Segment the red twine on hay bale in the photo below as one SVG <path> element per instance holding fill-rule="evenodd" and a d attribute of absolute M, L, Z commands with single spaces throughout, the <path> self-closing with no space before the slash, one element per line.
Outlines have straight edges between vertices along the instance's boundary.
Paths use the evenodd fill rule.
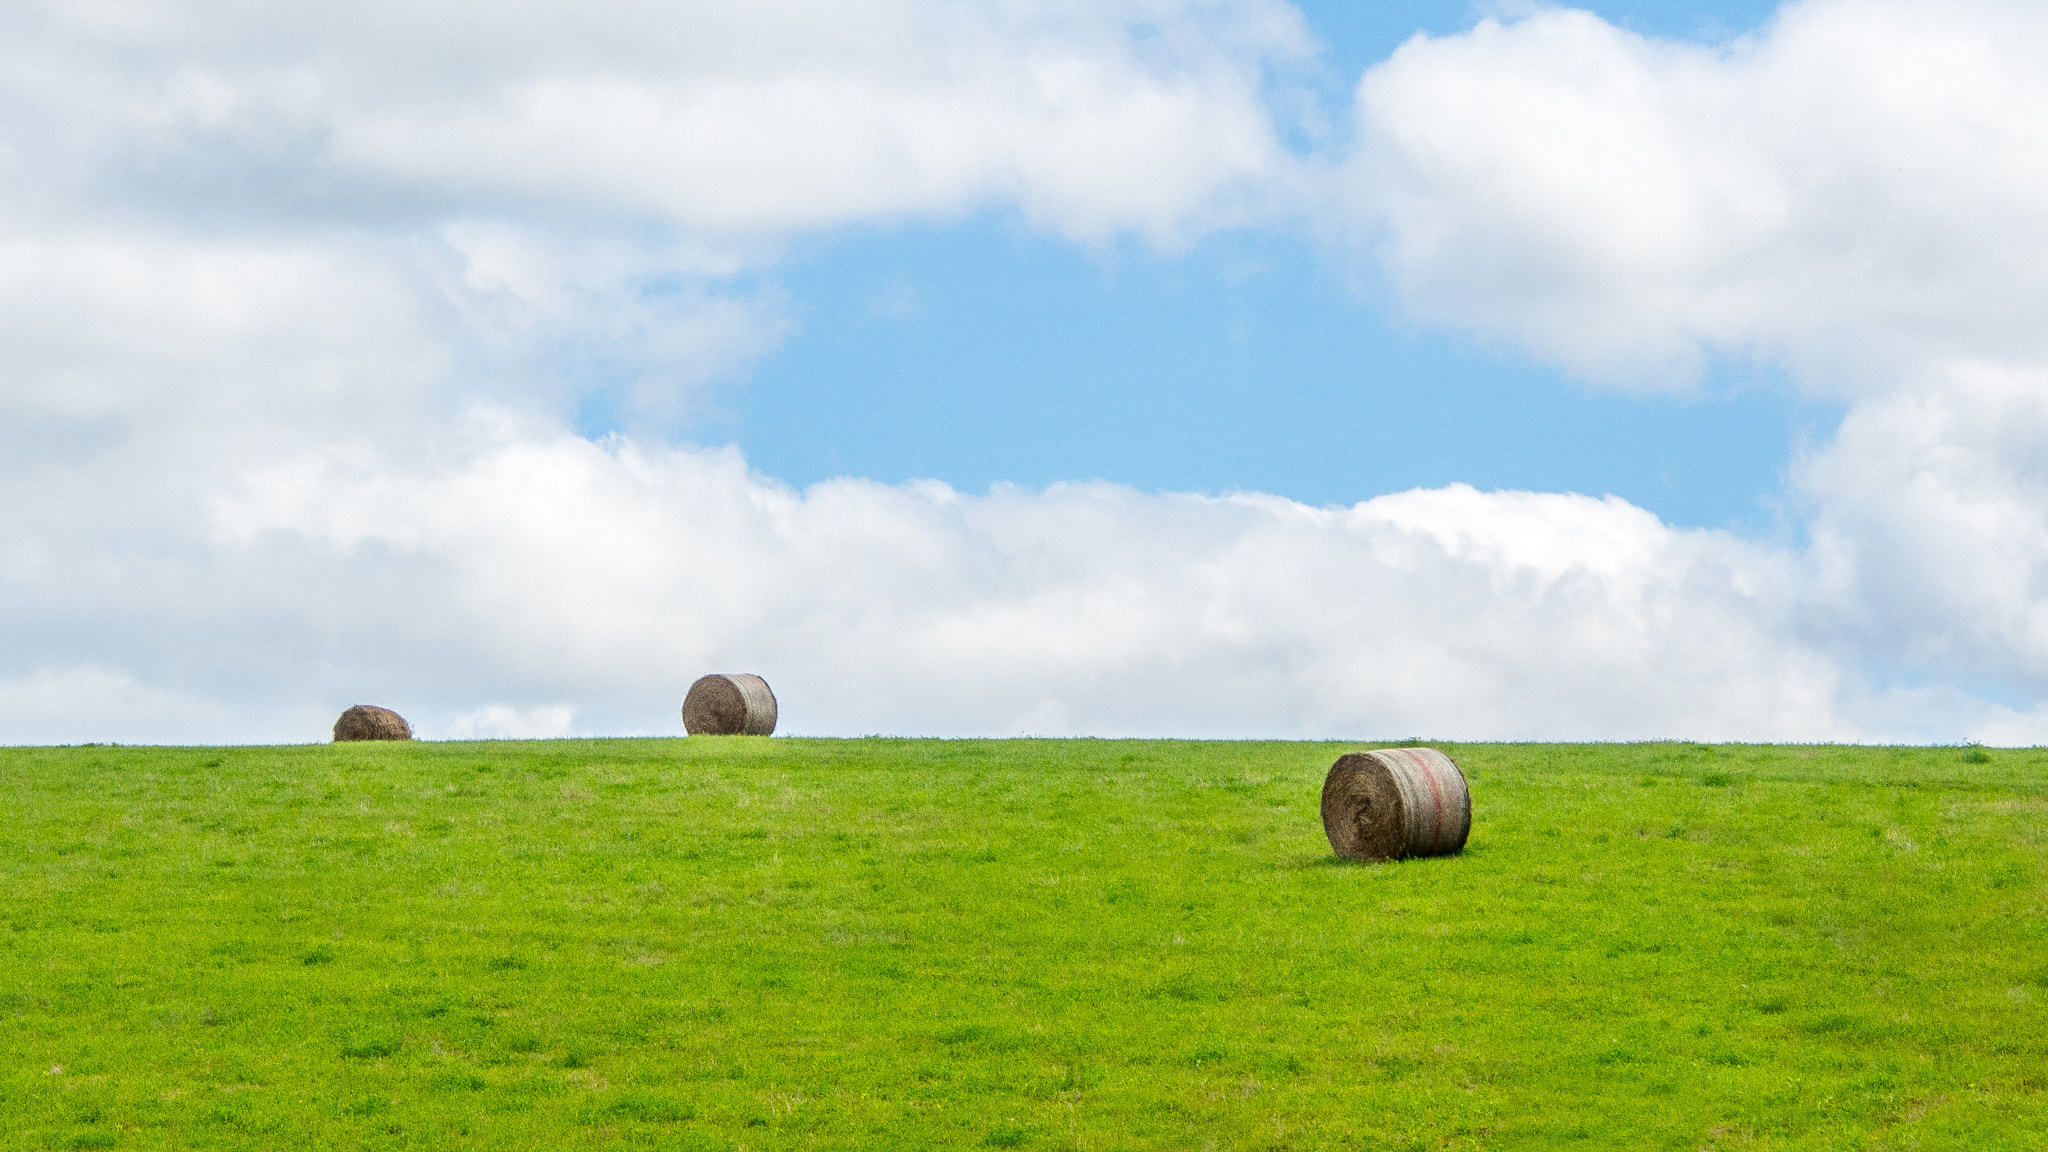
<path fill-rule="evenodd" d="M 1343 859 L 1373 861 L 1456 854 L 1466 845 L 1471 823 L 1470 791 L 1462 772 L 1448 756 L 1433 748 L 1407 748 L 1344 754 L 1332 765 L 1323 787 L 1321 809 L 1325 830 L 1334 852 Z"/>

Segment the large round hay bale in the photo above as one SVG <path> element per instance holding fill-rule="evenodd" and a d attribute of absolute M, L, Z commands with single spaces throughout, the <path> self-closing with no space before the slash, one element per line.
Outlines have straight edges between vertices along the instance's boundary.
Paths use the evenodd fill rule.
<path fill-rule="evenodd" d="M 355 705 L 344 711 L 334 725 L 333 738 L 335 742 L 371 740 L 409 740 L 414 737 L 410 726 L 400 715 L 386 708 L 368 705 Z"/>
<path fill-rule="evenodd" d="M 682 706 L 682 718 L 687 732 L 692 735 L 772 735 L 777 721 L 777 702 L 765 679 L 753 674 L 712 674 L 700 678 L 690 687 Z"/>
<path fill-rule="evenodd" d="M 1471 825 L 1470 793 L 1464 775 L 1449 757 L 1433 748 L 1406 748 L 1344 754 L 1331 766 L 1323 788 L 1321 810 L 1326 834 L 1335 853 L 1343 859 L 1373 861 L 1455 854 L 1464 848 Z"/>

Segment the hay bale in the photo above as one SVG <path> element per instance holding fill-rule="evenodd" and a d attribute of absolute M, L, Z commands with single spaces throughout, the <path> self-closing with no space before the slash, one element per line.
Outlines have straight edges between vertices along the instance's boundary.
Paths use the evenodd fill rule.
<path fill-rule="evenodd" d="M 681 710 L 686 731 L 692 735 L 772 735 L 777 721 L 777 701 L 764 679 L 755 674 L 711 674 L 698 679 L 688 691 Z"/>
<path fill-rule="evenodd" d="M 344 711 L 334 725 L 333 738 L 335 742 L 371 740 L 409 740 L 414 737 L 410 726 L 400 715 L 386 708 L 367 705 L 355 705 Z"/>
<path fill-rule="evenodd" d="M 1455 854 L 1465 846 L 1471 823 L 1470 793 L 1463 774 L 1449 757 L 1432 748 L 1406 748 L 1344 754 L 1332 765 L 1323 787 L 1321 809 L 1326 834 L 1336 855 L 1345 859 L 1373 861 Z"/>

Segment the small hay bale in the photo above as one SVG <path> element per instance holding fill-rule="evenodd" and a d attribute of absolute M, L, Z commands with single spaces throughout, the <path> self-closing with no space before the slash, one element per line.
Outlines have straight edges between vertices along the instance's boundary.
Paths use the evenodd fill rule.
<path fill-rule="evenodd" d="M 765 680 L 755 674 L 712 674 L 699 678 L 689 689 L 681 709 L 684 725 L 689 735 L 772 735 L 777 721 L 777 701 Z"/>
<path fill-rule="evenodd" d="M 1464 775 L 1449 757 L 1433 748 L 1406 748 L 1344 754 L 1331 766 L 1322 791 L 1321 810 L 1326 834 L 1336 855 L 1344 859 L 1374 861 L 1456 854 L 1465 846 L 1471 823 L 1470 793 Z"/>
<path fill-rule="evenodd" d="M 334 724 L 333 737 L 334 742 L 373 740 L 410 740 L 414 737 L 410 726 L 400 715 L 386 708 L 368 705 L 355 705 L 345 711 Z"/>

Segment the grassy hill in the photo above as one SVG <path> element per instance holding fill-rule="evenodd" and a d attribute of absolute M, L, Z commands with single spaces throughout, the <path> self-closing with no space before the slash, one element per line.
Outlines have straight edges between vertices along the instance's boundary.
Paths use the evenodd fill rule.
<path fill-rule="evenodd" d="M 701 738 L 216 749 L 0 749 L 0 1148 L 1034 1148 L 1039 1149 L 2048 1148 L 2048 751 L 1445 744 L 1471 778 L 1476 822 L 1464 856 L 1368 867 L 1332 861 L 1316 814 L 1321 775 L 1346 744 Z"/>

